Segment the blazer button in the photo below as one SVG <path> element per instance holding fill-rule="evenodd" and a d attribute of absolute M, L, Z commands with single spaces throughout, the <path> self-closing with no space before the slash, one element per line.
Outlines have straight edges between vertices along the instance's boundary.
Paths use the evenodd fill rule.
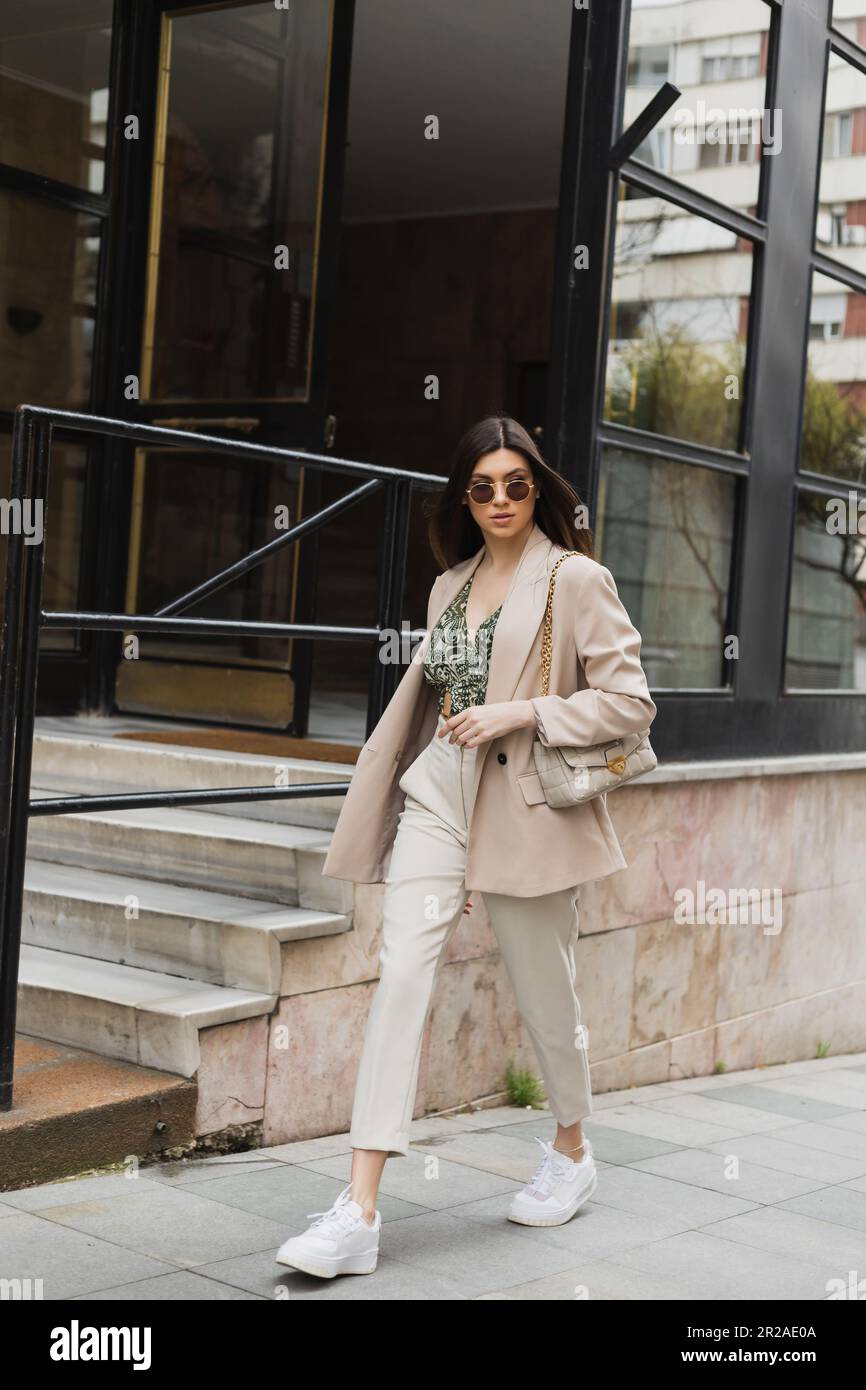
<path fill-rule="evenodd" d="M 503 752 L 498 753 L 498 762 L 501 764 L 507 764 L 507 755 Z"/>

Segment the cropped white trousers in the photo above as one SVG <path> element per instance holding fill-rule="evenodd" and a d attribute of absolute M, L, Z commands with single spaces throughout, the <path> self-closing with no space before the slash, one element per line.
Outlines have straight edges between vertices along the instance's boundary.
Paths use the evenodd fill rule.
<path fill-rule="evenodd" d="M 380 976 L 367 1020 L 355 1093 L 349 1140 L 352 1147 L 387 1151 L 390 1158 L 409 1154 L 409 1129 L 415 1102 L 423 1034 L 446 945 L 459 922 L 470 894 L 465 885 L 466 848 L 476 747 L 465 749 L 435 735 L 403 775 L 398 786 L 406 793 L 385 884 Z M 591 1090 L 585 1035 L 575 985 L 576 971 L 574 951 L 579 929 L 577 887 L 529 898 L 484 892 L 483 897 L 515 995 L 518 1009 L 534 1046 L 552 1113 L 566 1127 L 592 1113 Z"/>

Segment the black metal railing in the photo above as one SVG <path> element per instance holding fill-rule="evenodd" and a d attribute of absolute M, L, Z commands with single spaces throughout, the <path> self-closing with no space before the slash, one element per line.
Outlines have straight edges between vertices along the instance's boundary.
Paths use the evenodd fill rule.
<path fill-rule="evenodd" d="M 382 631 L 399 631 L 405 576 L 412 490 L 440 490 L 445 480 L 440 476 L 387 468 L 339 458 L 68 411 L 21 405 L 15 412 L 8 516 L 27 500 L 43 502 L 43 523 L 39 540 L 26 545 L 22 526 L 10 526 L 0 650 L 0 913 L 0 1110 L 11 1109 L 18 980 L 28 817 L 130 808 L 246 802 L 344 794 L 350 782 L 306 783 L 280 788 L 263 786 L 29 799 L 36 699 L 40 629 L 66 628 L 86 630 L 205 634 L 228 637 L 294 637 L 298 639 L 377 642 Z M 246 461 L 301 464 L 306 468 L 341 473 L 358 481 L 355 489 L 293 525 L 279 536 L 149 615 L 108 612 L 42 611 L 42 593 L 51 444 L 54 426 L 99 438 L 120 438 L 136 444 L 201 449 Z M 377 627 L 225 620 L 177 616 L 373 494 L 384 490 L 384 521 L 379 556 Z M 367 735 L 378 720 L 397 683 L 397 665 L 373 661 L 367 712 Z M 410 641 L 424 633 L 409 632 Z"/>

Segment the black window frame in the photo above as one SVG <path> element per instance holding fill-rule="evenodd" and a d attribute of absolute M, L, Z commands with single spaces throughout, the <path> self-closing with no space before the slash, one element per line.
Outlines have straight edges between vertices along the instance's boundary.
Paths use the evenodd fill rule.
<path fill-rule="evenodd" d="M 851 285 L 852 273 L 815 249 L 815 232 L 828 55 L 831 47 L 866 73 L 866 51 L 832 30 L 830 0 L 763 0 L 770 12 L 766 90 L 766 107 L 782 111 L 782 148 L 763 162 L 755 216 L 727 208 L 631 157 L 616 165 L 627 72 L 630 0 L 607 0 L 574 12 L 562 174 L 562 186 L 547 428 L 550 461 L 577 487 L 595 525 L 603 450 L 607 447 L 725 471 L 738 479 L 727 631 L 739 637 L 739 653 L 728 690 L 659 690 L 652 742 L 665 760 L 693 761 L 856 751 L 866 748 L 866 691 L 786 691 L 784 684 L 797 503 L 802 489 L 838 495 L 838 483 L 799 470 L 813 268 Z M 753 243 L 754 265 L 739 451 L 727 452 L 607 422 L 603 416 L 616 224 L 618 177 L 738 233 Z M 575 270 L 572 255 L 577 245 L 588 247 L 589 267 Z M 866 292 L 866 277 L 854 275 L 855 287 Z"/>
<path fill-rule="evenodd" d="M 106 381 L 118 347 L 109 336 L 109 296 L 123 270 L 116 268 L 117 254 L 113 244 L 118 238 L 124 160 L 129 158 L 130 146 L 118 133 L 117 111 L 139 112 L 139 92 L 121 90 L 122 59 L 130 42 L 130 26 L 124 0 L 113 0 L 103 185 L 100 193 L 24 168 L 0 162 L 0 190 L 93 218 L 99 225 L 100 242 L 95 281 L 94 320 L 89 399 L 81 408 L 104 414 L 108 396 Z M 78 562 L 78 588 L 81 605 L 89 608 L 97 596 L 104 563 L 111 548 L 105 544 L 106 496 L 106 450 L 102 444 L 83 440 L 74 433 L 56 426 L 53 437 L 81 449 L 89 461 L 85 469 Z M 70 647 L 40 651 L 40 710 L 51 712 L 75 708 L 90 670 L 92 653 L 101 635 L 76 632 Z M 11 440 L 15 407 L 5 406 L 0 407 L 0 433 Z"/>

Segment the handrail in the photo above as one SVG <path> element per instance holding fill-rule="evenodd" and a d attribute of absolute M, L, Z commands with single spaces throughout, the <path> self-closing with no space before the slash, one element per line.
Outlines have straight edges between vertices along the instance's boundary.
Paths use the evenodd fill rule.
<path fill-rule="evenodd" d="M 324 471 L 340 472 L 359 477 L 380 479 L 385 482 L 407 481 L 416 486 L 441 489 L 446 481 L 443 476 L 350 460 L 337 456 L 229 439 L 224 437 L 59 409 L 23 404 L 16 407 L 13 436 L 19 420 L 28 419 L 87 434 L 121 438 L 134 442 L 154 445 L 160 442 L 186 448 L 201 448 L 227 455 L 275 463 L 296 462 L 317 467 Z"/>
<path fill-rule="evenodd" d="M 325 523 L 382 487 L 381 479 L 373 479 L 296 524 L 283 534 L 193 589 L 157 610 L 157 615 L 167 615 L 181 611 L 215 592 L 226 584 L 257 567 L 283 547 L 322 527 Z"/>
<path fill-rule="evenodd" d="M 215 788 L 30 799 L 40 629 L 72 628 L 82 630 L 194 633 L 230 637 L 293 637 L 345 641 L 370 641 L 397 627 L 405 580 L 411 490 L 440 490 L 446 481 L 442 476 L 363 463 L 348 459 L 77 412 L 23 404 L 14 413 L 10 502 L 47 498 L 52 434 L 55 427 L 103 438 L 118 438 L 133 443 L 203 450 L 250 461 L 299 464 L 356 478 L 360 486 L 297 523 L 279 536 L 148 615 L 93 611 L 52 611 L 41 608 L 46 537 L 43 530 L 38 543 L 25 546 L 22 528 L 13 529 L 7 543 L 7 574 L 0 634 L 0 1005 L 0 1112 L 12 1107 L 15 1030 L 28 817 L 147 807 L 219 804 L 346 794 L 350 782 L 308 783 L 285 787 Z M 375 627 L 226 620 L 177 615 L 258 566 L 366 498 L 384 488 L 385 518 L 380 557 L 377 623 Z M 395 683 L 395 670 L 374 666 L 368 703 L 368 733 L 381 714 Z M 409 638 L 423 637 L 423 631 L 411 630 Z"/>
<path fill-rule="evenodd" d="M 50 628 L 77 628 L 88 630 L 124 631 L 138 629 L 144 632 L 158 632 L 178 634 L 191 630 L 205 635 L 243 636 L 273 638 L 288 637 L 325 637 L 335 640 L 375 639 L 380 635 L 381 627 L 351 627 L 321 624 L 266 622 L 255 622 L 236 619 L 187 618 L 170 616 L 106 613 L 85 611 L 41 610 L 40 625 Z"/>

